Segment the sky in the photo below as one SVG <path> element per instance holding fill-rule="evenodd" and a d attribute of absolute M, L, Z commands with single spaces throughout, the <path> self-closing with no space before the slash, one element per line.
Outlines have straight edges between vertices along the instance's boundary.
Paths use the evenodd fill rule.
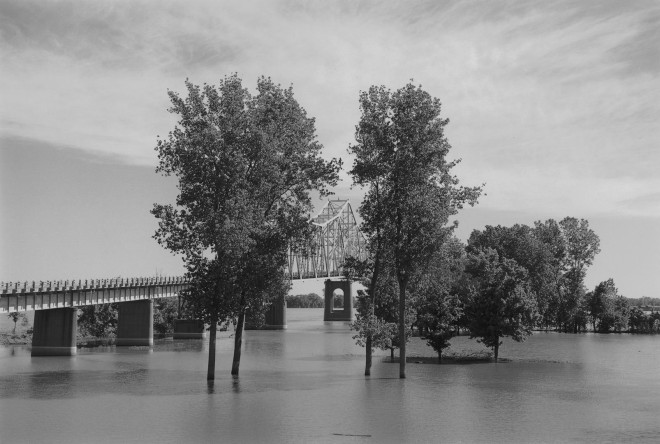
<path fill-rule="evenodd" d="M 353 162 L 347 151 L 359 119 L 358 94 L 372 85 L 384 85 L 395 90 L 412 80 L 443 102 L 443 116 L 451 120 L 445 131 L 452 146 L 449 157 L 463 160 L 454 171 L 464 185 L 486 185 L 478 205 L 458 213 L 458 236 L 465 241 L 473 229 L 571 216 L 586 219 L 601 239 L 601 251 L 587 275 L 587 288 L 611 277 L 625 297 L 660 296 L 660 64 L 660 1 L 647 1 L 306 1 L 4 1 L 0 5 L 0 281 L 72 279 L 182 274 L 182 262 L 152 240 L 157 221 L 148 213 L 153 204 L 174 202 L 177 181 L 156 175 L 156 139 L 173 129 L 176 119 L 168 111 L 167 89 L 183 92 L 186 77 L 196 84 L 213 83 L 235 72 L 252 91 L 262 74 L 285 86 L 293 85 L 296 99 L 316 121 L 318 139 L 324 146 L 324 157 L 341 157 L 346 167 L 335 197 L 349 198 L 357 210 L 363 191 L 352 187 L 346 171 Z"/>

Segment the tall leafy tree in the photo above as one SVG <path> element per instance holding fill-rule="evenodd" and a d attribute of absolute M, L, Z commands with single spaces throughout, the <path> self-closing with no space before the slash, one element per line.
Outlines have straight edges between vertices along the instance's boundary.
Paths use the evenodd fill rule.
<path fill-rule="evenodd" d="M 243 328 L 246 315 L 252 312 L 258 319 L 270 297 L 283 297 L 287 287 L 283 271 L 287 241 L 307 233 L 307 215 L 311 210 L 310 190 L 317 190 L 322 196 L 328 193 L 327 187 L 336 183 L 340 162 L 323 160 L 320 155 L 322 146 L 316 139 L 314 122 L 294 98 L 292 88 L 284 89 L 263 77 L 257 80 L 257 94 L 252 97 L 236 74 L 222 79 L 217 86 L 208 85 L 198 86 L 186 80 L 187 98 L 169 91 L 172 107 L 168 110 L 179 117 L 178 123 L 165 139 L 159 139 L 156 148 L 159 159 L 157 172 L 178 177 L 179 191 L 175 205 L 155 204 L 152 213 L 160 220 L 155 239 L 174 253 L 182 255 L 191 284 L 184 296 L 192 312 L 210 325 L 208 380 L 214 379 L 216 326 L 231 319 L 236 323 L 235 346 L 232 374 L 238 375 Z"/>
<path fill-rule="evenodd" d="M 618 290 L 615 285 L 614 280 L 611 278 L 598 284 L 593 291 L 587 294 L 587 305 L 592 321 L 594 331 L 606 333 L 613 329 L 614 331 L 619 332 L 627 329 L 631 315 L 631 312 L 628 300 L 624 297 L 618 294 Z"/>
<path fill-rule="evenodd" d="M 594 331 L 602 331 L 607 332 L 613 326 L 614 320 L 614 302 L 617 292 L 614 282 L 611 278 L 606 281 L 599 283 L 594 290 L 586 295 L 588 307 L 593 325 Z"/>
<path fill-rule="evenodd" d="M 543 222 L 535 221 L 534 235 L 545 244 L 551 253 L 548 272 L 547 276 L 553 284 L 547 288 L 554 287 L 554 291 L 547 294 L 546 323 L 552 322 L 564 331 L 571 331 L 576 332 L 586 324 L 588 308 L 585 296 L 584 280 L 587 268 L 592 264 L 595 257 L 600 251 L 600 240 L 596 233 L 590 228 L 587 220 L 567 217 L 558 222 L 552 219 Z"/>
<path fill-rule="evenodd" d="M 600 240 L 597 234 L 590 228 L 587 220 L 570 217 L 565 217 L 559 224 L 564 242 L 566 254 L 564 263 L 565 294 L 560 307 L 559 322 L 564 325 L 564 330 L 576 332 L 584 322 L 583 309 L 585 292 L 584 283 L 587 268 L 592 264 L 595 257 L 600 251 Z"/>
<path fill-rule="evenodd" d="M 474 277 L 476 285 L 473 290 L 473 295 L 466 309 L 469 320 L 470 336 L 478 338 L 485 345 L 493 349 L 495 362 L 497 362 L 502 337 L 509 337 L 519 342 L 524 340 L 526 336 L 530 335 L 536 320 L 536 302 L 530 289 L 527 271 L 513 260 L 500 256 L 496 250 L 489 248 L 470 253 L 466 270 Z"/>
<path fill-rule="evenodd" d="M 525 224 L 516 224 L 510 227 L 496 226 L 486 226 L 483 231 L 473 230 L 468 243 L 468 251 L 482 250 L 489 248 L 496 250 L 500 256 L 513 260 L 520 266 L 527 270 L 530 288 L 534 295 L 542 322 L 548 323 L 552 296 L 555 291 L 555 279 L 557 275 L 557 263 L 555 259 L 552 244 L 546 243 L 540 238 L 535 235 L 535 230 Z"/>
<path fill-rule="evenodd" d="M 627 330 L 629 325 L 630 317 L 631 313 L 630 309 L 630 305 L 627 298 L 621 295 L 617 295 L 614 302 L 614 313 L 615 317 L 614 322 L 614 330 L 617 332 L 621 332 Z"/>
<path fill-rule="evenodd" d="M 553 219 L 549 219 L 543 222 L 537 220 L 534 224 L 533 235 L 543 244 L 550 255 L 546 263 L 547 267 L 545 270 L 545 284 L 541 294 L 536 296 L 544 302 L 538 306 L 542 324 L 546 326 L 552 325 L 556 326 L 559 325 L 559 315 L 565 291 L 564 279 L 566 258 L 566 245 L 561 228 L 557 222 Z"/>
<path fill-rule="evenodd" d="M 360 94 L 361 119 L 356 128 L 356 143 L 348 149 L 355 155 L 355 162 L 351 173 L 355 182 L 369 187 L 360 212 L 364 220 L 363 229 L 369 234 L 378 236 L 380 243 L 390 249 L 399 289 L 398 308 L 400 360 L 400 377 L 405 379 L 407 322 L 407 288 L 414 273 L 426 267 L 430 258 L 450 234 L 452 227 L 447 225 L 448 221 L 466 202 L 474 204 L 482 189 L 459 187 L 457 178 L 451 175 L 451 169 L 459 162 L 446 159 L 450 146 L 444 134 L 444 128 L 450 121 L 441 117 L 441 102 L 419 87 L 410 83 L 393 93 L 383 86 L 373 86 L 367 91 Z"/>
<path fill-rule="evenodd" d="M 458 322 L 463 313 L 463 308 L 458 294 L 460 284 L 464 271 L 466 258 L 464 245 L 455 237 L 451 237 L 436 254 L 427 271 L 416 278 L 411 286 L 411 291 L 415 296 L 417 307 L 418 328 L 425 337 L 427 342 L 437 353 L 439 363 L 442 358 L 442 351 L 450 345 L 449 341 L 456 333 Z"/>

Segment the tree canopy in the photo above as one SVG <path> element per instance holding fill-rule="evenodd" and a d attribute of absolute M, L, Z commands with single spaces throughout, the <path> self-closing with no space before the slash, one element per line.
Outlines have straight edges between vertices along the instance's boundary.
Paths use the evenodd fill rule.
<path fill-rule="evenodd" d="M 490 248 L 475 251 L 469 255 L 468 260 L 467 270 L 475 279 L 475 285 L 472 297 L 466 309 L 470 321 L 469 328 L 471 337 L 477 337 L 485 346 L 493 348 L 495 361 L 497 361 L 501 338 L 507 336 L 517 341 L 521 341 L 530 334 L 536 321 L 536 304 L 529 285 L 527 271 L 513 260 L 502 256 L 495 250 Z"/>
<path fill-rule="evenodd" d="M 410 83 L 393 92 L 383 86 L 373 86 L 367 91 L 361 93 L 359 98 L 361 118 L 356 128 L 356 144 L 350 146 L 349 151 L 356 156 L 351 173 L 356 184 L 369 186 L 360 211 L 364 221 L 363 230 L 377 239 L 373 254 L 375 263 L 381 260 L 381 248 L 390 249 L 399 291 L 399 323 L 400 377 L 405 378 L 407 322 L 406 317 L 407 307 L 406 290 L 413 274 L 426 266 L 429 260 L 448 237 L 453 227 L 447 225 L 450 218 L 466 203 L 474 204 L 481 191 L 479 187 L 468 188 L 458 186 L 458 180 L 450 171 L 459 162 L 446 159 L 451 147 L 444 134 L 444 128 L 450 120 L 441 117 L 441 102 L 422 89 Z M 378 266 L 373 272 L 378 277 Z"/>
<path fill-rule="evenodd" d="M 152 212 L 159 220 L 159 227 L 154 237 L 160 244 L 182 257 L 192 284 L 184 296 L 195 314 L 211 326 L 208 379 L 214 379 L 215 355 L 215 330 L 218 323 L 234 319 L 237 323 L 233 374 L 238 374 L 243 325 L 247 311 L 259 317 L 269 297 L 283 297 L 288 287 L 283 271 L 288 241 L 307 234 L 307 216 L 311 211 L 311 189 L 325 196 L 329 187 L 336 183 L 341 162 L 336 160 L 326 161 L 321 158 L 321 145 L 316 139 L 314 119 L 309 117 L 293 96 L 293 88 L 282 88 L 263 76 L 257 80 L 257 95 L 252 96 L 237 75 L 226 76 L 217 86 L 205 84 L 200 87 L 186 80 L 187 96 L 183 97 L 172 91 L 168 92 L 172 105 L 169 112 L 179 117 L 178 123 L 166 138 L 158 140 L 156 148 L 159 159 L 158 173 L 177 176 L 179 192 L 175 205 L 155 204 Z"/>

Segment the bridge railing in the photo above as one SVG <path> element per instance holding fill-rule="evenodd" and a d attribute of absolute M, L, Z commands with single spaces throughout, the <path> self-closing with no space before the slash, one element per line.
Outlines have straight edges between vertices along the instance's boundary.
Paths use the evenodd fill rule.
<path fill-rule="evenodd" d="M 187 284 L 189 282 L 185 277 L 178 276 L 174 277 L 152 277 L 130 278 L 100 279 L 76 280 L 38 281 L 10 282 L 0 282 L 0 295 L 45 293 L 71 291 L 105 289 L 130 288 L 152 286 L 175 285 Z"/>
<path fill-rule="evenodd" d="M 18 312 L 82 306 L 108 303 L 125 302 L 166 297 L 174 297 L 190 283 L 185 277 L 153 277 L 149 278 L 102 279 L 70 281 L 66 280 L 61 281 L 5 282 L 0 283 L 0 313 Z"/>

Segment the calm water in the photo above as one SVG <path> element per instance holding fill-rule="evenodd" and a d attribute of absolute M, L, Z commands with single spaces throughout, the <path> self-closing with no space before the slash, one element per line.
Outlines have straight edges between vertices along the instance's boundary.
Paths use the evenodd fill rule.
<path fill-rule="evenodd" d="M 506 341 L 499 353 L 510 362 L 462 364 L 408 364 L 408 379 L 398 379 L 398 365 L 375 358 L 371 379 L 363 377 L 363 350 L 354 345 L 348 327 L 342 323 L 323 323 L 320 309 L 289 309 L 289 330 L 278 332 L 246 332 L 240 381 L 230 377 L 232 338 L 219 339 L 216 380 L 210 387 L 205 380 L 208 342 L 159 340 L 152 351 L 137 348 L 119 349 L 112 347 L 80 350 L 77 358 L 30 358 L 28 347 L 0 348 L 0 443 L 204 442 L 361 443 L 406 442 L 660 442 L 660 336 L 536 334 L 521 344 Z M 454 339 L 454 350 L 482 350 L 481 346 L 463 337 Z M 434 356 L 418 339 L 410 346 L 412 354 Z"/>

